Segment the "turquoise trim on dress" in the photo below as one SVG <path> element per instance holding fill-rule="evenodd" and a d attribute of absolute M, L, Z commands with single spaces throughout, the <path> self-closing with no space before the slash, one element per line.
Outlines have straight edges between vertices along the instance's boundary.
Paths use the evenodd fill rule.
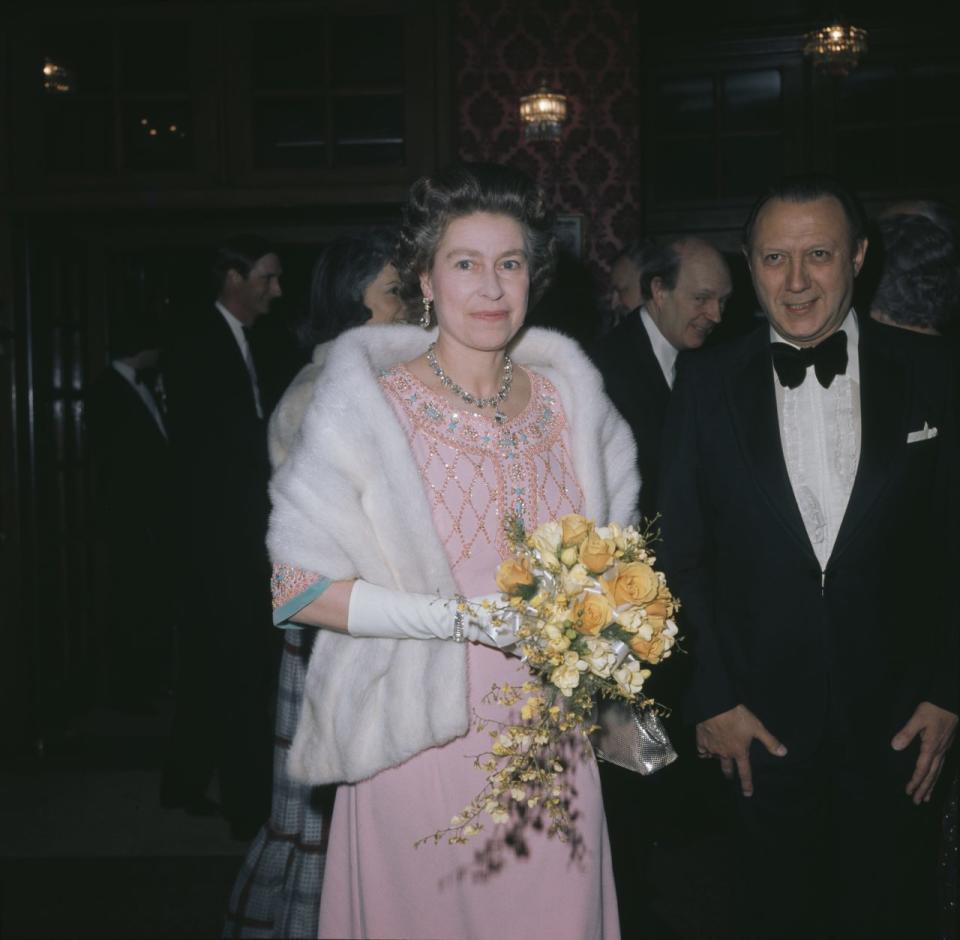
<path fill-rule="evenodd" d="M 278 608 L 273 611 L 273 622 L 274 626 L 284 629 L 303 626 L 292 621 L 293 616 L 325 591 L 331 583 L 330 579 L 321 577 L 307 588 L 297 594 Z"/>

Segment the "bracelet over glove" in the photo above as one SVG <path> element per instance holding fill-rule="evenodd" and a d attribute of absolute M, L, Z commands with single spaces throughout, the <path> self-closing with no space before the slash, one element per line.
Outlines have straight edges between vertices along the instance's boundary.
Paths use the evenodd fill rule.
<path fill-rule="evenodd" d="M 483 601 L 501 598 L 499 594 L 467 599 L 460 597 L 446 599 L 430 595 L 405 592 L 382 587 L 358 579 L 353 586 L 349 604 L 347 628 L 350 635 L 357 637 L 373 637 L 397 639 L 453 639 L 458 642 L 471 641 L 499 648 L 490 627 L 494 616 L 491 605 L 484 606 Z"/>

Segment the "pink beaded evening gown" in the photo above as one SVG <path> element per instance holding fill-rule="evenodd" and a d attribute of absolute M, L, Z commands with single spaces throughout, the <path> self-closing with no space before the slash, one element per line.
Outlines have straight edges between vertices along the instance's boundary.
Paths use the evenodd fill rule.
<path fill-rule="evenodd" d="M 592 755 L 575 763 L 568 776 L 574 792 L 575 838 L 565 843 L 527 822 L 517 833 L 491 823 L 464 845 L 426 844 L 414 849 L 414 842 L 446 825 L 481 789 L 486 774 L 473 766 L 473 756 L 489 748 L 489 735 L 472 729 L 465 737 L 424 752 L 359 784 L 341 786 L 336 796 L 320 910 L 320 938 L 444 938 L 448 940 L 506 940 L 545 937 L 555 940 L 616 940 L 619 936 L 616 900 L 598 772 Z M 582 507 L 582 492 L 573 474 L 564 415 L 556 391 L 546 379 L 531 373 L 532 392 L 529 406 L 517 417 L 498 426 L 492 418 L 452 409 L 401 366 L 381 377 L 381 386 L 405 428 L 460 592 L 469 597 L 495 592 L 494 573 L 507 548 L 501 525 L 506 512 L 521 508 L 528 528 Z M 497 709 L 479 702 L 495 683 L 522 681 L 528 673 L 518 660 L 484 646 L 468 644 L 468 692 L 471 707 L 488 716 Z"/>

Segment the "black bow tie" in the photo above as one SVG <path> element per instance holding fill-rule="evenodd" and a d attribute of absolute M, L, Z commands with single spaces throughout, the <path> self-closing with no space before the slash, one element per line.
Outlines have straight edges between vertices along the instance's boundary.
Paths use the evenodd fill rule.
<path fill-rule="evenodd" d="M 781 385 L 793 389 L 799 387 L 804 381 L 808 367 L 813 364 L 817 379 L 824 388 L 828 388 L 836 375 L 845 374 L 848 360 L 846 331 L 840 330 L 813 347 L 796 348 L 786 343 L 776 342 L 770 344 L 774 367 Z"/>

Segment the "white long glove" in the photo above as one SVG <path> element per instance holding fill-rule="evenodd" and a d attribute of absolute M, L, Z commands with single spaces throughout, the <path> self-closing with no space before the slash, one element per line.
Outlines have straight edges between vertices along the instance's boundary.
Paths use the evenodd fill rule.
<path fill-rule="evenodd" d="M 347 629 L 351 636 L 365 637 L 430 639 L 434 638 L 453 639 L 458 603 L 457 599 L 444 599 L 430 595 L 405 592 L 381 587 L 358 579 L 353 585 L 349 603 Z M 489 626 L 492 615 L 490 610 L 481 606 L 484 600 L 499 601 L 501 596 L 497 594 L 469 599 L 462 619 L 464 639 L 498 648 L 484 628 Z"/>

